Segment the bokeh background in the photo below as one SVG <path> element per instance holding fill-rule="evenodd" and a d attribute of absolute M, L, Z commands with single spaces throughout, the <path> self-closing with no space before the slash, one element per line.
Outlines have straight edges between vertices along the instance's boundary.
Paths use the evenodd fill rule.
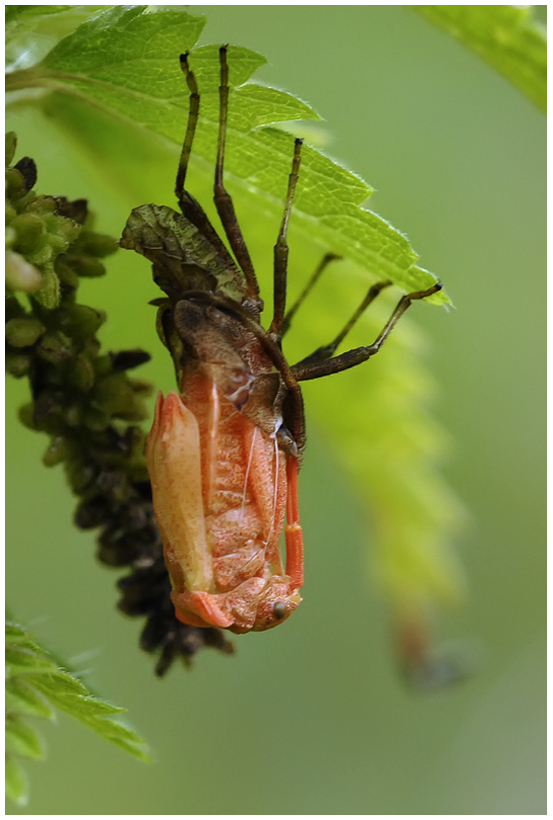
<path fill-rule="evenodd" d="M 65 718 L 43 730 L 49 746 L 48 761 L 30 763 L 31 801 L 22 814 L 545 814 L 544 739 L 544 411 L 545 117 L 494 71 L 405 6 L 187 6 L 187 10 L 209 16 L 200 43 L 235 42 L 263 53 L 269 60 L 255 78 L 299 95 L 323 115 L 326 150 L 377 188 L 370 207 L 407 233 L 424 266 L 441 276 L 457 310 L 419 309 L 416 317 L 431 339 L 429 362 L 441 385 L 437 414 L 456 442 L 446 473 L 469 510 L 468 524 L 456 545 L 471 588 L 467 606 L 442 623 L 443 636 L 465 640 L 478 668 L 464 683 L 431 695 L 409 691 L 397 673 L 385 607 L 367 574 L 367 526 L 354 490 L 338 468 L 321 432 L 311 426 L 309 454 L 302 472 L 302 521 L 308 545 L 306 603 L 290 623 L 272 632 L 240 638 L 234 658 L 204 651 L 191 672 L 176 666 L 162 682 L 153 677 L 153 661 L 136 647 L 140 624 L 115 612 L 117 574 L 95 563 L 93 534 L 78 533 L 71 524 L 72 506 L 61 470 L 46 470 L 39 461 L 47 441 L 16 424 L 16 407 L 26 400 L 26 386 L 12 381 L 7 388 L 7 539 L 8 603 L 42 642 L 87 673 L 87 682 L 101 694 L 129 708 L 129 719 L 154 747 L 154 764 L 141 765 Z M 113 182 L 108 201 L 96 157 L 44 115 L 20 108 L 7 122 L 20 136 L 20 151 L 37 159 L 40 191 L 87 197 L 98 212 L 98 229 L 118 235 L 131 207 L 143 201 L 171 202 L 174 154 L 144 141 L 140 177 L 133 186 L 117 167 L 127 145 L 109 145 L 108 130 L 93 135 Z M 119 254 L 105 280 L 87 282 L 82 301 L 109 309 L 110 320 L 103 337 L 108 347 L 156 346 L 148 300 L 156 295 L 143 267 Z M 143 374 L 168 389 L 172 377 L 160 354 Z"/>

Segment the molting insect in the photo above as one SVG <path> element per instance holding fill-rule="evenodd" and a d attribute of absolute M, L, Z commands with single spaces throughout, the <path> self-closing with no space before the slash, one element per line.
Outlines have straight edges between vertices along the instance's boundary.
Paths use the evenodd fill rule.
<path fill-rule="evenodd" d="M 335 255 L 327 253 L 293 307 L 286 314 L 286 291 L 288 256 L 287 230 L 300 168 L 302 140 L 295 140 L 282 221 L 274 249 L 274 308 L 268 330 L 259 323 L 263 307 L 255 271 L 229 195 L 223 184 L 229 89 L 226 45 L 220 48 L 219 127 L 214 190 L 214 202 L 234 258 L 212 226 L 203 209 L 184 187 L 200 106 L 198 87 L 186 53 L 179 58 L 190 92 L 189 117 L 176 179 L 176 193 L 181 214 L 165 206 L 145 205 L 132 210 L 120 244 L 141 253 L 152 262 L 154 279 L 167 296 L 153 301 L 158 307 L 157 332 L 173 358 L 179 391 L 159 396 L 146 450 L 155 510 L 173 590 L 171 596 L 179 620 L 195 627 L 219 626 L 237 633 L 271 628 L 285 620 L 299 606 L 303 574 L 303 543 L 298 511 L 297 478 L 305 445 L 305 423 L 300 381 L 330 375 L 364 362 L 377 352 L 408 305 L 439 290 L 441 285 L 403 296 L 375 343 L 335 355 L 336 350 L 357 319 L 388 282 L 373 284 L 360 306 L 334 341 L 290 367 L 282 352 L 282 339 L 303 299 Z M 281 558 L 278 539 L 284 529 L 286 561 Z"/>

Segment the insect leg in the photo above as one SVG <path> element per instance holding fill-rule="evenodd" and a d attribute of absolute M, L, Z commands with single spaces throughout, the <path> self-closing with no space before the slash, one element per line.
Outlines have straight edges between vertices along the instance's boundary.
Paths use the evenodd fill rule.
<path fill-rule="evenodd" d="M 176 183 L 175 192 L 179 202 L 183 196 L 186 176 L 191 150 L 199 115 L 200 101 L 200 97 L 194 73 L 190 69 L 188 63 L 189 52 L 180 55 L 180 59 L 181 69 L 185 76 L 190 91 L 189 110 L 189 114 L 187 128 L 179 162 Z"/>
<path fill-rule="evenodd" d="M 180 65 L 190 91 L 190 97 L 188 123 L 178 168 L 175 191 L 182 213 L 210 242 L 222 257 L 232 263 L 230 255 L 224 244 L 211 224 L 203 209 L 196 200 L 184 187 L 191 151 L 199 116 L 200 104 L 200 97 L 194 73 L 190 68 L 188 60 L 189 52 L 180 55 Z"/>
<path fill-rule="evenodd" d="M 280 329 L 284 316 L 286 300 L 287 271 L 289 248 L 287 242 L 287 229 L 294 195 L 298 179 L 298 175 L 301 162 L 301 147 L 304 141 L 296 138 L 295 142 L 292 168 L 289 178 L 287 194 L 281 226 L 274 249 L 274 313 L 269 332 L 277 336 L 281 336 Z"/>
<path fill-rule="evenodd" d="M 346 336 L 367 308 L 383 289 L 389 286 L 392 282 L 386 281 L 376 283 L 370 287 L 365 297 L 350 319 L 332 343 L 319 348 L 314 352 L 297 363 L 298 366 L 304 366 L 326 360 L 332 357 Z"/>
<path fill-rule="evenodd" d="M 288 310 L 280 326 L 280 337 L 282 338 L 289 329 L 293 318 L 297 311 L 308 295 L 330 262 L 343 258 L 333 253 L 327 253 L 323 258 L 310 278 L 305 287 L 292 307 Z"/>
<path fill-rule="evenodd" d="M 284 529 L 286 548 L 286 574 L 291 578 L 290 585 L 291 589 L 299 589 L 303 584 L 303 542 L 302 529 L 299 523 L 299 512 L 297 479 L 299 466 L 296 458 L 289 456 L 287 460 L 287 522 Z"/>
<path fill-rule="evenodd" d="M 291 368 L 298 382 L 317 378 L 346 370 L 365 361 L 378 352 L 401 316 L 409 307 L 413 301 L 425 298 L 439 291 L 442 287 L 441 283 L 437 283 L 426 291 L 419 291 L 404 295 L 400 300 L 386 325 L 373 344 L 363 347 L 356 348 L 332 358 L 307 363 L 301 362 Z"/>
<path fill-rule="evenodd" d="M 261 309 L 262 305 L 259 293 L 259 287 L 249 252 L 239 225 L 232 200 L 223 184 L 225 146 L 226 142 L 228 107 L 229 88 L 228 81 L 227 46 L 223 46 L 219 49 L 220 65 L 220 81 L 219 94 L 220 104 L 219 127 L 217 156 L 215 172 L 214 195 L 214 202 L 226 235 L 237 261 L 243 272 L 247 283 L 248 295 L 256 308 Z"/>

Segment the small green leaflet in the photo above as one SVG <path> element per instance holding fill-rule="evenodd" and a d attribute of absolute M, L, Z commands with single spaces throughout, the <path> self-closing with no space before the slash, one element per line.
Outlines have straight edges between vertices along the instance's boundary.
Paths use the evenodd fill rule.
<path fill-rule="evenodd" d="M 29 723 L 29 718 L 41 717 L 52 720 L 55 715 L 54 706 L 80 721 L 100 735 L 141 760 L 148 760 L 144 742 L 135 732 L 117 721 L 113 716 L 121 714 L 125 709 L 111 705 L 92 694 L 78 678 L 61 668 L 52 656 L 35 643 L 26 630 L 17 624 L 8 621 L 6 629 L 6 791 L 9 798 L 22 806 L 28 800 L 28 789 L 26 777 L 21 765 L 21 758 L 44 758 L 43 743 L 39 735 Z"/>

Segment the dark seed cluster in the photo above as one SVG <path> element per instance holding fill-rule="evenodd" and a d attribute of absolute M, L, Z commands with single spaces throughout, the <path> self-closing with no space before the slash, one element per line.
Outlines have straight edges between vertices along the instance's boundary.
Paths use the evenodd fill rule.
<path fill-rule="evenodd" d="M 80 499 L 74 519 L 80 529 L 100 528 L 98 560 L 111 567 L 130 567 L 131 573 L 117 582 L 122 595 L 118 607 L 125 614 L 147 618 L 139 643 L 144 650 L 159 654 L 155 673 L 162 676 L 178 656 L 187 663 L 198 650 L 208 645 L 230 653 L 233 647 L 219 629 L 189 627 L 176 619 L 170 597 L 170 582 L 163 560 L 163 549 L 153 511 L 151 489 L 144 456 L 145 434 L 136 424 L 149 416 L 144 401 L 154 388 L 147 382 L 128 376 L 127 372 L 149 360 L 149 355 L 140 349 L 103 353 L 95 333 L 106 320 L 105 313 L 76 302 L 79 277 L 104 275 L 103 258 L 118 249 L 116 239 L 93 232 L 86 200 L 69 201 L 61 197 L 37 196 L 32 189 L 36 181 L 36 163 L 26 157 L 10 168 L 16 146 L 15 134 L 6 137 L 7 294 L 6 303 L 6 369 L 13 377 L 29 379 L 32 400 L 20 409 L 20 420 L 31 429 L 46 433 L 51 440 L 42 460 L 47 467 L 63 463 L 72 492 Z"/>

